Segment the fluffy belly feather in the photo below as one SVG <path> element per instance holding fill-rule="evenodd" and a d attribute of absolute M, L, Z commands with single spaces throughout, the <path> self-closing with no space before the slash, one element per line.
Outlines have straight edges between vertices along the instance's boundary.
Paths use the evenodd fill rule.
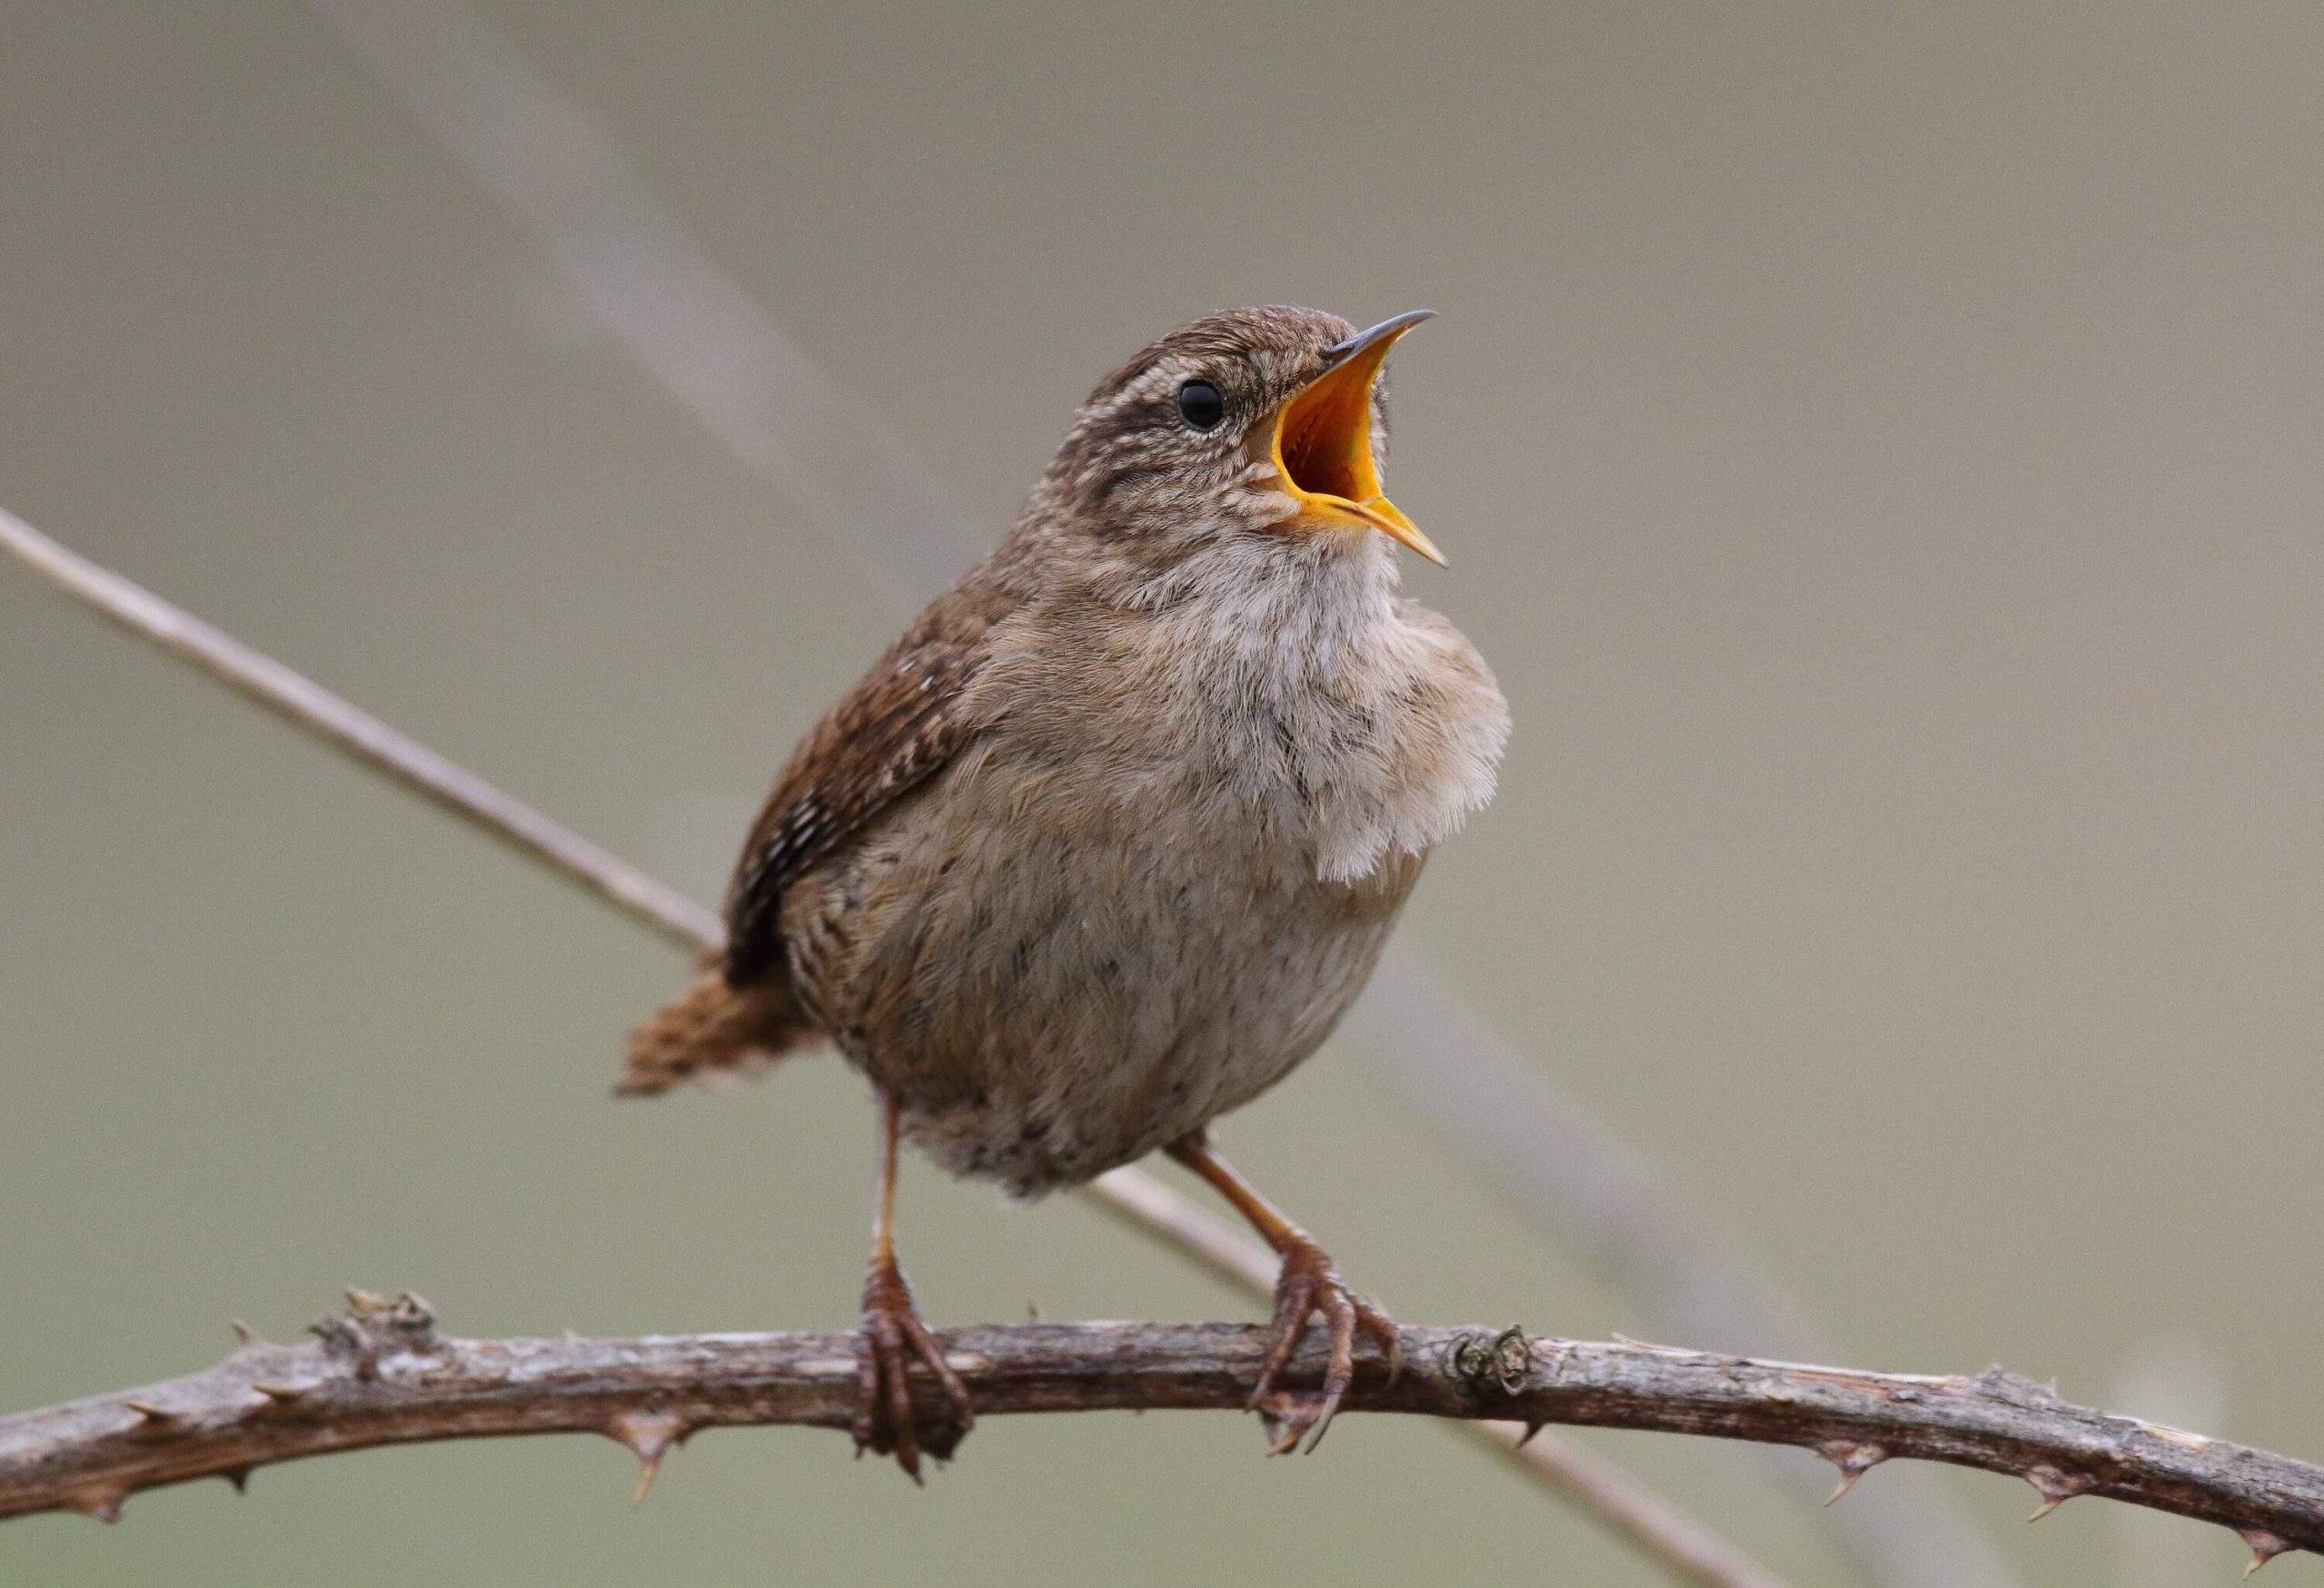
<path fill-rule="evenodd" d="M 1354 883 L 1328 883 L 1287 866 L 1262 833 L 1187 832 L 1182 823 L 1131 833 L 1083 806 L 1068 821 L 1028 810 L 1016 779 L 1007 810 L 959 811 L 996 786 L 972 774 L 930 790 L 842 872 L 802 890 L 789 914 L 795 972 L 844 1055 L 901 1100 L 908 1133 L 948 1169 L 996 1179 L 1020 1196 L 1076 1183 L 1147 1153 L 1258 1095 L 1319 1046 L 1367 980 L 1423 859 L 1401 854 Z"/>

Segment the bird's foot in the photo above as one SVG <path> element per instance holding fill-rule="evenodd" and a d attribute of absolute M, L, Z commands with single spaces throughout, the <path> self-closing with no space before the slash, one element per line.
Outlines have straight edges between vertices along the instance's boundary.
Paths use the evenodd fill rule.
<path fill-rule="evenodd" d="M 1305 1440 L 1305 1449 L 1312 1452 L 1323 1436 L 1354 1380 L 1355 1343 L 1360 1336 L 1379 1348 L 1385 1357 L 1392 1382 L 1401 1366 L 1398 1330 L 1393 1319 L 1374 1304 L 1348 1288 L 1323 1248 L 1303 1237 L 1285 1250 L 1276 1288 L 1267 1355 L 1249 1405 L 1262 1415 L 1274 1455 L 1289 1453 Z M 1280 1380 L 1313 1316 L 1320 1315 L 1328 1331 L 1329 1346 L 1324 1380 L 1318 1391 L 1291 1391 L 1280 1387 Z"/>
<path fill-rule="evenodd" d="M 852 1430 L 859 1456 L 865 1449 L 893 1457 L 916 1484 L 921 1482 L 920 1464 L 922 1452 L 940 1461 L 948 1459 L 974 1424 L 966 1386 L 945 1360 L 940 1343 L 920 1318 L 908 1285 L 893 1258 L 874 1259 L 867 1277 L 863 1297 L 859 1350 L 859 1404 Z M 942 1400 L 941 1415 L 922 1423 L 916 1412 L 908 1375 L 915 1359 L 935 1377 Z"/>

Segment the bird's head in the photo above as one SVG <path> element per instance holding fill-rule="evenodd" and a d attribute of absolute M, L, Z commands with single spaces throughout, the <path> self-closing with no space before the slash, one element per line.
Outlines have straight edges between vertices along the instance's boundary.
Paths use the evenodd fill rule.
<path fill-rule="evenodd" d="M 1361 331 L 1335 315 L 1302 308 L 1271 307 L 1228 311 L 1194 321 L 1152 343 L 1101 383 L 1080 409 L 1043 483 L 1053 509 L 1114 555 L 1154 568 L 1208 551 L 1270 549 L 1324 557 L 1389 538 L 1441 565 L 1445 560 L 1427 537 L 1384 496 L 1380 479 L 1386 429 L 1378 379 L 1393 344 L 1433 311 L 1403 313 Z"/>

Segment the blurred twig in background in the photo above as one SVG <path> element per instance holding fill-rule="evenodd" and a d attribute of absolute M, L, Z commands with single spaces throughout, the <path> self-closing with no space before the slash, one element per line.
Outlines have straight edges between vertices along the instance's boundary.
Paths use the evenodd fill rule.
<path fill-rule="evenodd" d="M 946 499 L 911 449 L 894 438 L 672 221 L 589 117 L 523 67 L 485 25 L 460 6 L 430 0 L 320 0 L 312 7 L 360 67 L 497 207 L 518 221 L 625 350 L 749 469 L 823 526 L 844 526 L 848 542 L 888 595 L 916 607 L 982 550 L 974 527 Z"/>
<path fill-rule="evenodd" d="M 709 912 L 297 673 L 121 577 L 81 557 L 0 508 L 0 548 L 124 629 L 148 640 L 342 752 L 472 824 L 683 946 L 707 952 L 723 945 L 724 924 Z M 1578 1447 L 1538 1438 L 1520 1444 L 1522 1431 L 1478 1423 L 1462 1426 L 1564 1498 L 1689 1581 L 1738 1584 L 1764 1580 L 1757 1566 L 1623 1473 Z M 1086 1189 L 1141 1228 L 1264 1298 L 1273 1291 L 1274 1257 L 1138 1169 L 1122 1168 Z"/>
<path fill-rule="evenodd" d="M 809 1333 L 482 1341 L 438 1337 L 425 1302 L 350 1292 L 350 1311 L 313 1326 L 320 1343 L 290 1347 L 250 1337 L 220 1366 L 204 1373 L 0 1420 L 0 1516 L 69 1508 L 112 1520 L 133 1492 L 212 1475 L 243 1482 L 257 1465 L 345 1450 L 435 1439 L 559 1432 L 600 1432 L 631 1448 L 644 1465 L 639 1496 L 673 1445 L 701 1427 L 780 1424 L 848 1428 L 858 1403 L 853 1335 Z M 2076 1406 L 1998 1367 L 1972 1377 L 1877 1375 L 1621 1343 L 1606 1344 L 1409 1326 L 1400 1330 L 1403 1373 L 1359 1384 L 1346 1409 L 1573 1422 L 1772 1441 L 1813 1448 L 1840 1467 L 1839 1498 L 1868 1467 L 1898 1455 L 1944 1460 L 2024 1477 L 2043 1497 L 2036 1519 L 2073 1497 L 2094 1493 L 2234 1528 L 2251 1549 L 2250 1570 L 2291 1549 L 2324 1547 L 2324 1468 Z M 1266 1346 L 1259 1327 L 1115 1322 L 969 1327 L 947 1333 L 946 1359 L 971 1385 L 980 1414 L 1122 1409 L 1240 1409 Z M 1663 1563 L 1691 1582 L 1768 1583 L 1759 1573 L 1665 1553 Z"/>
<path fill-rule="evenodd" d="M 685 407 L 747 469 L 787 497 L 906 616 L 985 547 L 990 538 L 937 488 L 911 449 L 821 367 L 669 215 L 593 119 L 529 69 L 491 29 L 455 0 L 310 0 L 310 7 L 365 74 L 531 240 L 647 375 Z M 1791 1356 L 1827 1358 L 1842 1354 L 1759 1263 L 1703 1218 L 1647 1157 L 1614 1134 L 1403 951 L 1393 947 L 1346 1024 L 1357 1050 L 1422 1117 L 1558 1248 L 1580 1258 L 1634 1301 L 1656 1330 Z M 2001 1588 L 2011 1577 L 1989 1544 L 1935 1483 L 1916 1480 L 1911 1505 L 1848 1514 L 1841 1526 L 1876 1580 L 1903 1588 Z"/>

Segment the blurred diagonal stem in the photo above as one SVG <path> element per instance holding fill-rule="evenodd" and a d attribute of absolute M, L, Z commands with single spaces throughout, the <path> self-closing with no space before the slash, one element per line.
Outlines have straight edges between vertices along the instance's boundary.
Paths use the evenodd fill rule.
<path fill-rule="evenodd" d="M 293 670 L 49 538 L 0 508 L 0 548 L 103 616 L 398 784 L 470 823 L 679 945 L 701 952 L 722 948 L 725 930 L 718 916 Z M 1521 1443 L 1521 1430 L 1482 1423 L 1461 1426 L 1686 1582 L 1724 1584 L 1765 1583 L 1765 1574 L 1728 1544 L 1617 1468 L 1571 1445 L 1542 1437 Z M 1234 1231 L 1143 1171 L 1121 1169 L 1085 1189 L 1147 1233 L 1260 1297 L 1271 1295 L 1275 1260 L 1260 1244 Z"/>

